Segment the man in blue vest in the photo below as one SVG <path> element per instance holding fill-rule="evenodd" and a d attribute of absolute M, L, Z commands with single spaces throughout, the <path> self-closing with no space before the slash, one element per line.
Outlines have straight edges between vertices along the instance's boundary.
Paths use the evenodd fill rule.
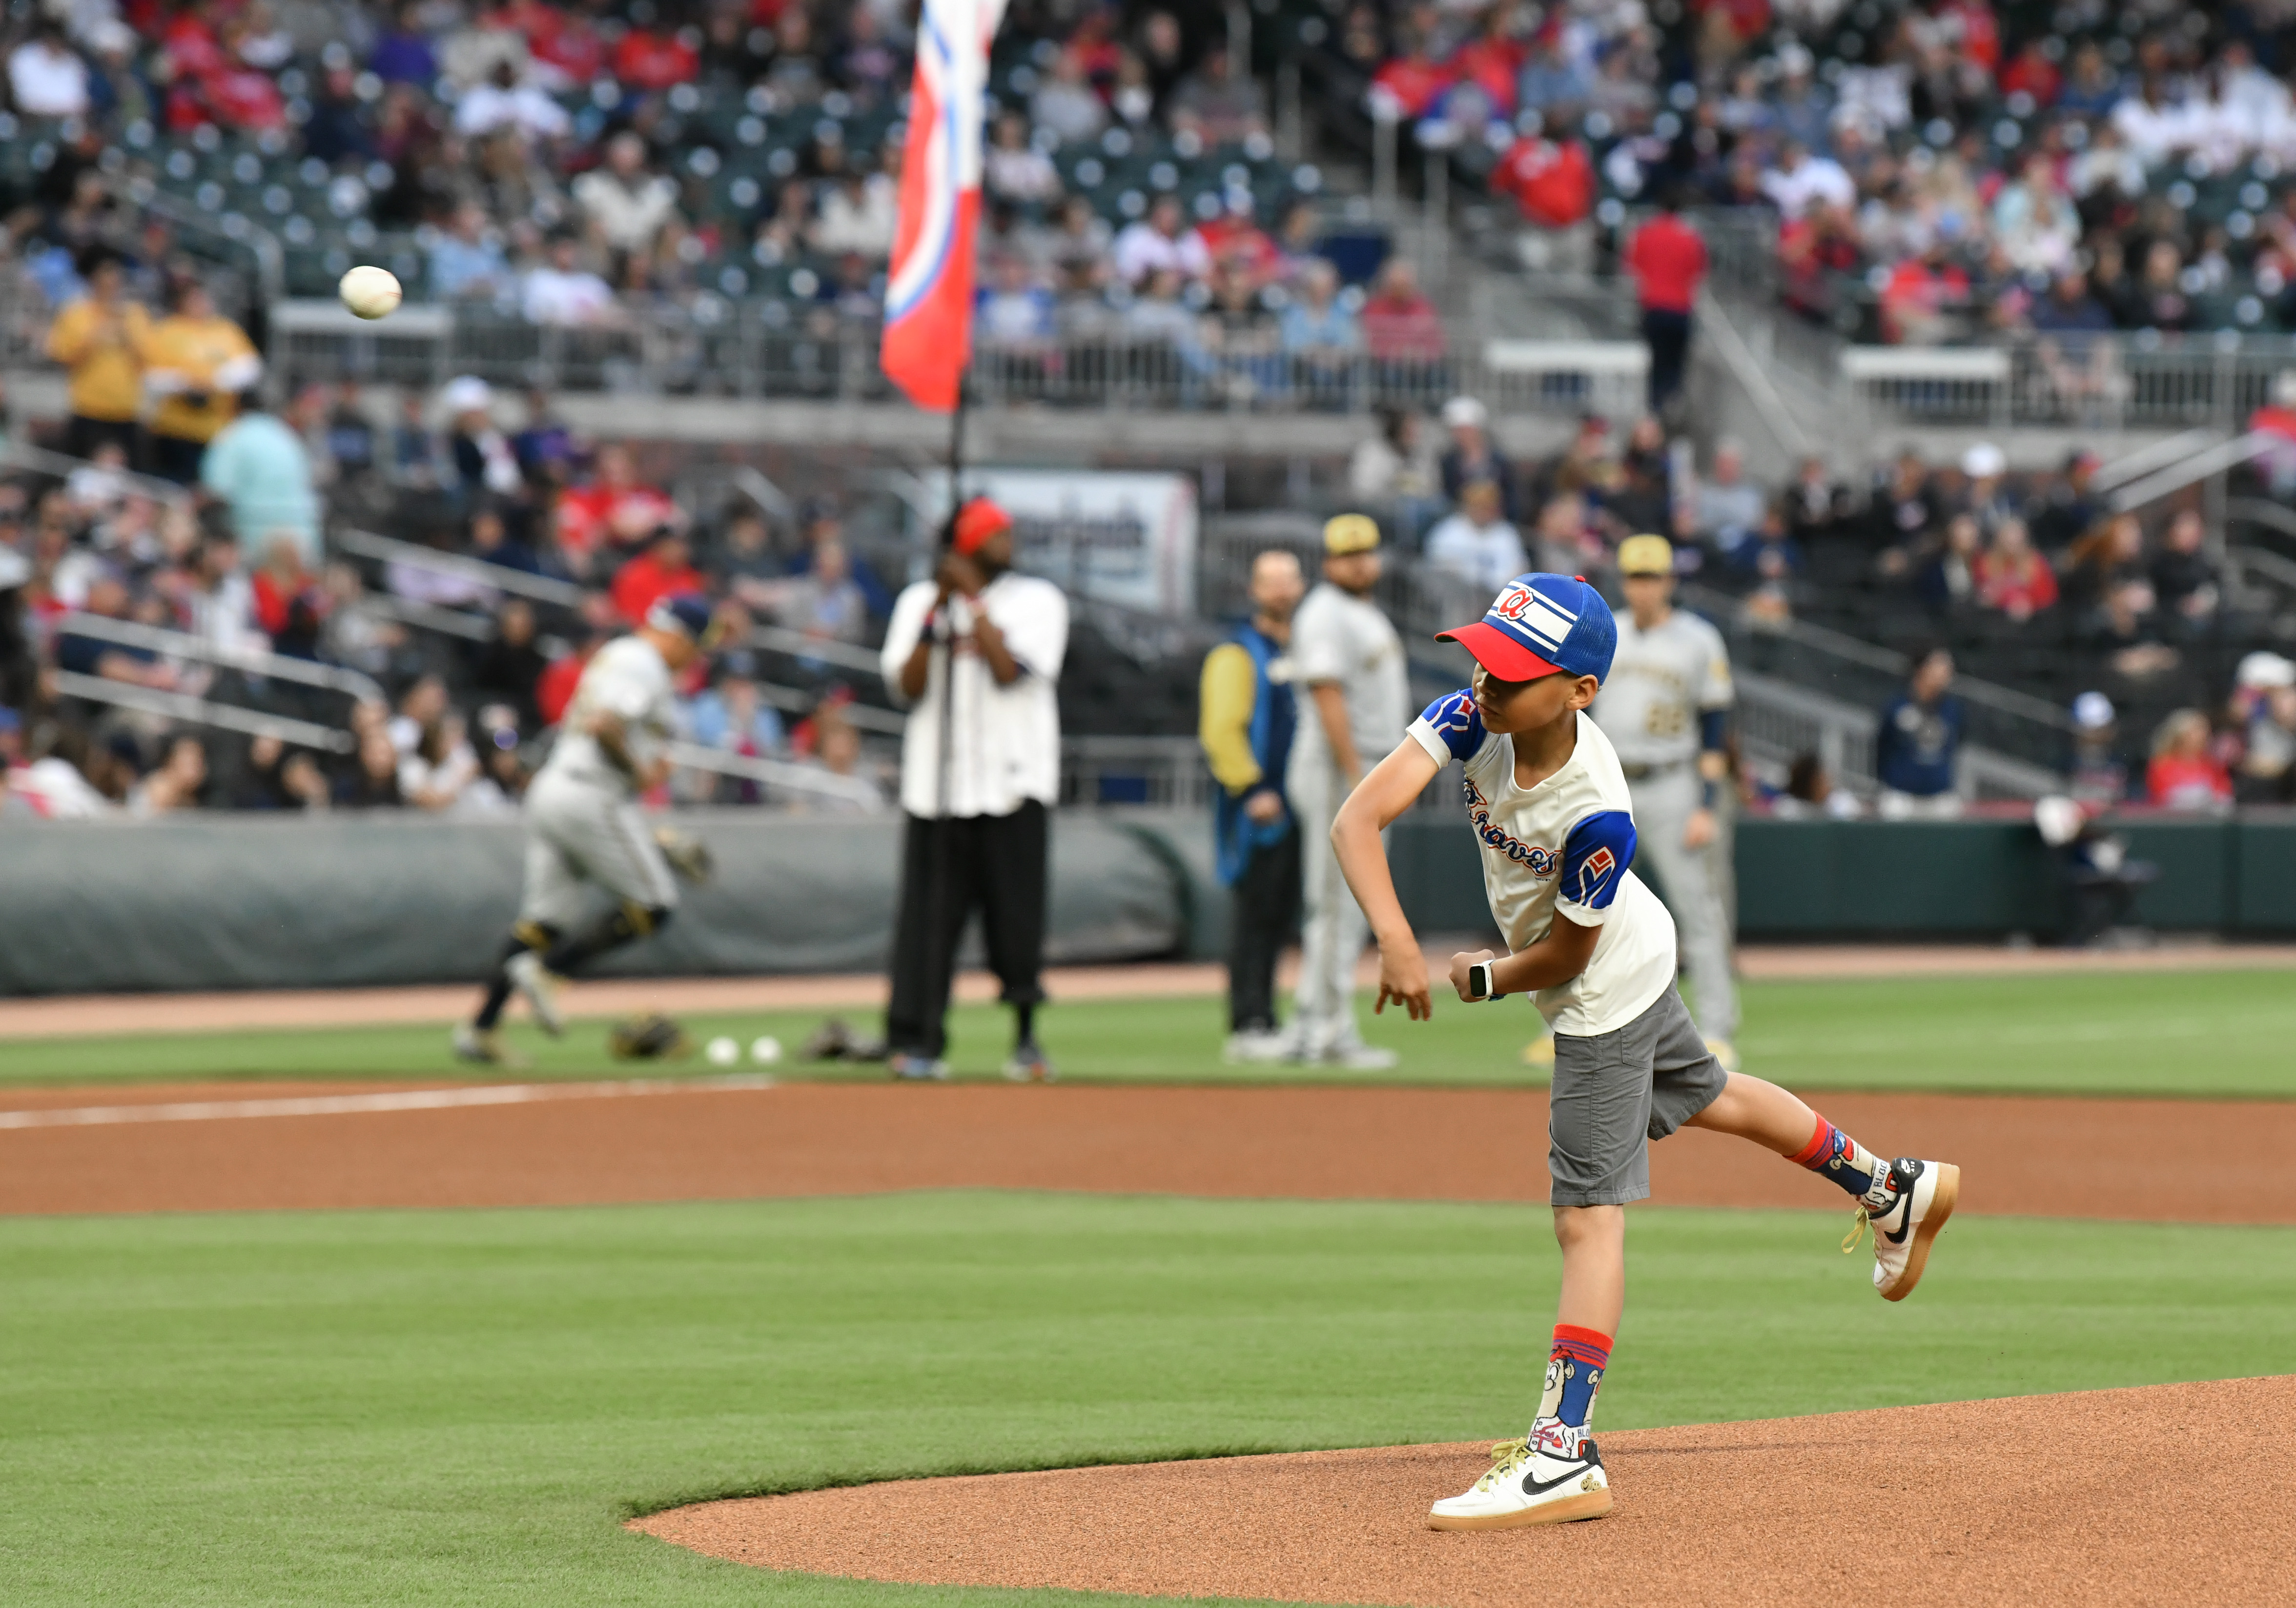
<path fill-rule="evenodd" d="M 1304 577 L 1296 554 L 1269 549 L 1255 559 L 1249 585 L 1254 616 L 1205 658 L 1201 682 L 1200 738 L 1220 790 L 1216 801 L 1217 873 L 1231 891 L 1230 1028 L 1225 1055 L 1231 1062 L 1280 1060 L 1290 1047 L 1277 1029 L 1273 989 L 1277 956 L 1297 926 L 1301 898 L 1301 844 L 1283 789 L 1296 721 L 1296 707 L 1285 659 L 1292 614 L 1304 595 Z"/>

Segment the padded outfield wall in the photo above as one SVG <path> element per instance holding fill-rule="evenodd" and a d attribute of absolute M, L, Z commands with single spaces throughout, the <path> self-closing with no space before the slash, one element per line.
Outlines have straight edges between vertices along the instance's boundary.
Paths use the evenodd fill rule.
<path fill-rule="evenodd" d="M 345 814 L 312 820 L 212 816 L 144 824 L 11 825 L 0 843 L 0 994 L 403 984 L 467 979 L 483 973 L 516 909 L 522 848 L 518 825 Z M 2047 936 L 2060 921 L 2058 870 L 2030 825 L 2015 823 L 1889 824 L 1748 820 L 1737 827 L 1735 857 L 1742 936 L 1751 939 Z M 660 939 L 619 956 L 610 970 L 627 974 L 694 975 L 868 970 L 882 964 L 897 896 L 898 822 L 720 811 L 679 816 L 711 843 L 721 869 Z M 1054 830 L 1050 958 L 1064 964 L 1221 955 L 1226 898 L 1212 879 L 1209 819 L 1192 811 L 1064 810 Z M 2262 936 L 2296 932 L 2296 813 L 2278 811 L 2218 821 L 2135 820 L 2122 828 L 2136 856 L 2156 862 L 2162 874 L 2137 902 L 2136 919 L 2158 928 Z M 1422 931 L 1470 932 L 1488 927 L 1473 841 L 1456 818 L 1399 823 L 1390 838 L 1399 888 Z"/>

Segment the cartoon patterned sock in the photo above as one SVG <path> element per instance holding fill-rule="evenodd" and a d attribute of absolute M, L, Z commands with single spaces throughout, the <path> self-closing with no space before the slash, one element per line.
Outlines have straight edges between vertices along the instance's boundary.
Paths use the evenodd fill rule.
<path fill-rule="evenodd" d="M 1867 1150 L 1819 1114 L 1810 1142 L 1791 1158 L 1795 1163 L 1824 1176 L 1876 1210 L 1885 1204 L 1891 1191 L 1889 1162 Z"/>
<path fill-rule="evenodd" d="M 1541 1419 L 1554 1419 L 1581 1432 L 1588 1426 L 1600 1382 L 1610 1355 L 1611 1337 L 1591 1329 L 1568 1325 L 1556 1325 L 1540 1409 Z"/>

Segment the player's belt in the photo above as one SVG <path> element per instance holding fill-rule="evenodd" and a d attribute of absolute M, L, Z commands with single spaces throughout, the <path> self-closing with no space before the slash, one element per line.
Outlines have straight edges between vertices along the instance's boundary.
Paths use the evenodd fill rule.
<path fill-rule="evenodd" d="M 1655 763 L 1639 763 L 1621 762 L 1621 770 L 1624 779 L 1632 783 L 1666 775 L 1688 766 L 1692 761 L 1685 759 Z"/>

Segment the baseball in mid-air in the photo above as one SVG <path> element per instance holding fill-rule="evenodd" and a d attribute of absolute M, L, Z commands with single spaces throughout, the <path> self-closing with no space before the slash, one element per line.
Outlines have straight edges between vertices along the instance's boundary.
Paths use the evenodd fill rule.
<path fill-rule="evenodd" d="M 782 1046 L 776 1038 L 768 1035 L 757 1038 L 750 1046 L 750 1054 L 753 1061 L 760 1064 L 769 1064 L 778 1062 L 782 1054 Z"/>
<path fill-rule="evenodd" d="M 740 1060 L 741 1051 L 738 1043 L 731 1038 L 717 1037 L 709 1041 L 705 1050 L 706 1056 L 712 1064 L 725 1066 L 735 1064 Z"/>
<path fill-rule="evenodd" d="M 339 284 L 339 295 L 345 307 L 357 316 L 368 320 L 381 319 L 398 308 L 404 296 L 400 283 L 390 271 L 378 266 L 365 265 L 352 267 L 344 274 Z"/>

